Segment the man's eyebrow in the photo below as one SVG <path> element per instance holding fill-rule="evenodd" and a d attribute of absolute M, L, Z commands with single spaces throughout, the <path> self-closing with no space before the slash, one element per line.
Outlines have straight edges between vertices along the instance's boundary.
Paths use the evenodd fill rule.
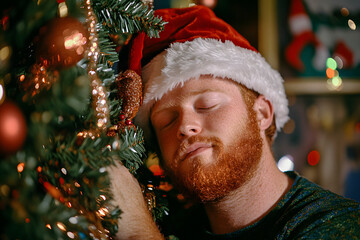
<path fill-rule="evenodd" d="M 225 93 L 225 91 L 219 88 L 208 88 L 204 89 L 195 91 L 190 91 L 180 97 L 175 98 L 177 99 L 172 99 L 169 101 L 165 103 L 158 109 L 154 112 L 157 113 L 173 107 L 175 106 L 175 102 L 181 101 L 185 98 L 194 96 L 202 94 L 209 92 L 220 92 Z M 151 109 L 150 114 L 150 119 L 153 114 L 153 109 Z"/>
<path fill-rule="evenodd" d="M 218 88 L 207 88 L 205 89 L 204 89 L 196 91 L 191 91 L 185 94 L 184 93 L 184 97 L 197 95 L 202 94 L 208 92 L 226 92 L 222 89 Z"/>

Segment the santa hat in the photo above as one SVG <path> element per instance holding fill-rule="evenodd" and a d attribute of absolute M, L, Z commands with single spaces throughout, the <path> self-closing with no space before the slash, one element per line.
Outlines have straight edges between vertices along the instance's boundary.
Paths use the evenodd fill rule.
<path fill-rule="evenodd" d="M 312 32 L 312 24 L 309 16 L 306 11 L 305 7 L 303 3 L 303 0 L 292 0 L 291 3 L 289 14 L 289 20 L 290 30 L 294 36 L 308 31 Z"/>
<path fill-rule="evenodd" d="M 195 6 L 190 8 L 174 9 L 163 9 L 155 11 L 155 15 L 160 16 L 167 23 L 159 38 L 148 38 L 142 32 L 133 41 L 130 49 L 129 68 L 142 75 L 144 86 L 144 92 L 143 103 L 134 121 L 138 125 L 144 130 L 145 136 L 149 134 L 150 125 L 149 121 L 150 111 L 153 104 L 165 94 L 178 86 L 182 86 L 187 81 L 192 78 L 198 78 L 202 75 L 210 75 L 217 77 L 231 79 L 263 95 L 272 103 L 275 115 L 277 130 L 281 129 L 288 119 L 288 106 L 283 84 L 283 80 L 279 73 L 273 69 L 249 42 L 232 27 L 217 17 L 209 8 L 201 6 Z"/>
<path fill-rule="evenodd" d="M 291 2 L 289 14 L 289 24 L 290 30 L 293 36 L 293 40 L 285 50 L 285 56 L 289 64 L 299 71 L 304 71 L 305 67 L 300 57 L 301 53 L 307 44 L 312 44 L 315 48 L 315 55 L 313 59 L 313 65 L 315 69 L 320 70 L 324 69 L 326 60 L 330 55 L 328 50 L 319 40 L 313 31 L 312 23 L 310 18 L 306 10 L 303 0 L 292 0 Z"/>

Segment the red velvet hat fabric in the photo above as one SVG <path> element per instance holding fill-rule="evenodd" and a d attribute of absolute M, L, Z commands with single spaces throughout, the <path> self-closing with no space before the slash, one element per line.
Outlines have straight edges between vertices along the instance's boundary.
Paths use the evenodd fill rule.
<path fill-rule="evenodd" d="M 247 40 L 228 24 L 215 16 L 214 12 L 208 8 L 203 6 L 195 6 L 188 8 L 173 8 L 156 10 L 155 15 L 159 16 L 167 23 L 164 30 L 160 34 L 160 38 L 149 38 L 143 33 L 138 34 L 133 40 L 130 52 L 129 61 L 129 68 L 135 71 L 140 75 L 141 73 L 141 66 L 145 64 L 158 54 L 170 46 L 171 43 L 178 42 L 184 42 L 193 40 L 197 38 L 210 38 L 220 40 L 223 42 L 227 40 L 231 41 L 237 46 L 257 52 L 255 48 L 251 46 Z"/>

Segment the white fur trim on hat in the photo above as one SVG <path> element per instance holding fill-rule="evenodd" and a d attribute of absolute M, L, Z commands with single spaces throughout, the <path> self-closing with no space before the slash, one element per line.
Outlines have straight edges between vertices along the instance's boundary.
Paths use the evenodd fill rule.
<path fill-rule="evenodd" d="M 148 133 L 150 112 L 151 108 L 155 102 L 163 97 L 163 95 L 192 78 L 198 78 L 202 75 L 213 75 L 214 77 L 227 78 L 231 79 L 263 95 L 272 103 L 275 115 L 277 130 L 279 131 L 288 120 L 288 104 L 283 85 L 283 80 L 279 73 L 270 67 L 264 58 L 257 52 L 236 46 L 230 41 L 222 42 L 216 39 L 208 39 L 198 38 L 194 40 L 182 43 L 172 43 L 169 48 L 157 56 L 143 68 L 142 74 L 144 85 L 144 96 L 143 103 L 135 119 L 135 123 L 142 127 L 146 136 Z"/>

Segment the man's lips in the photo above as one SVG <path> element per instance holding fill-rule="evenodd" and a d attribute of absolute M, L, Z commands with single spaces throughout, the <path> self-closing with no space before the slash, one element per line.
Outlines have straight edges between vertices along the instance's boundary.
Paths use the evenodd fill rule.
<path fill-rule="evenodd" d="M 182 161 L 190 157 L 200 153 L 212 147 L 212 145 L 207 143 L 198 142 L 193 144 L 192 144 L 188 147 L 187 147 L 182 155 L 181 160 Z"/>

